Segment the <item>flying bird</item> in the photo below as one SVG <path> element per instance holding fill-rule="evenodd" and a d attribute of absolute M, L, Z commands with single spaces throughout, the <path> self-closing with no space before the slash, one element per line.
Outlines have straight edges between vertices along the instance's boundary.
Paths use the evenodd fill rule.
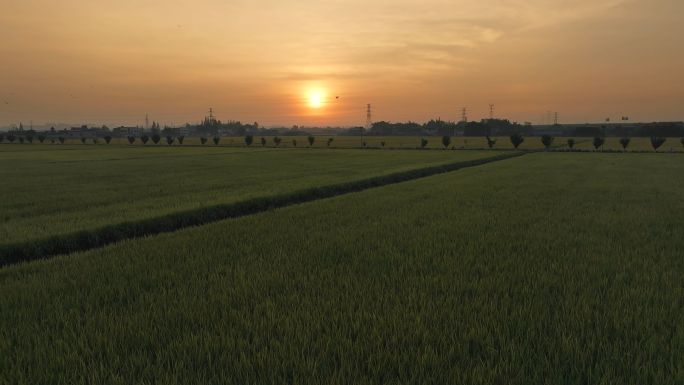
<path fill-rule="evenodd" d="M 339 99 L 339 96 L 336 96 L 336 99 Z"/>
<path fill-rule="evenodd" d="M 6 104 L 10 104 L 9 103 L 5 101 L 4 103 Z"/>
<path fill-rule="evenodd" d="M 73 97 L 71 98 L 78 98 L 72 95 L 69 95 Z"/>
<path fill-rule="evenodd" d="M 178 25 L 177 24 L 178 28 L 182 27 L 182 25 Z"/>

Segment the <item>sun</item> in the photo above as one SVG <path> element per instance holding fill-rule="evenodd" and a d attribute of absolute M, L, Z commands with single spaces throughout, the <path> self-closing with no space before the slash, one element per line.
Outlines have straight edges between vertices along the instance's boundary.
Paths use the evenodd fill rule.
<path fill-rule="evenodd" d="M 322 98 L 320 94 L 316 93 L 314 93 L 310 95 L 310 104 L 314 107 L 318 107 L 320 106 L 322 102 Z"/>

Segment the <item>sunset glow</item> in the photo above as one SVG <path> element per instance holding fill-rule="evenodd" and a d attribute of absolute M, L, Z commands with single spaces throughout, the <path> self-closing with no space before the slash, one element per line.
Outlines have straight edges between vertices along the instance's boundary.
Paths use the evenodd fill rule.
<path fill-rule="evenodd" d="M 322 102 L 322 98 L 320 94 L 316 93 L 312 93 L 310 97 L 310 103 L 312 107 L 320 107 Z"/>

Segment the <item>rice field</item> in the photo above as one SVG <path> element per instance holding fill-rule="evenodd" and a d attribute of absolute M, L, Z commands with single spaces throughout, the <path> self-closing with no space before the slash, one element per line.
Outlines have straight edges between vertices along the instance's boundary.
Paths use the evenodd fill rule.
<path fill-rule="evenodd" d="M 684 259 L 684 211 L 681 155 L 556 153 L 535 153 L 508 160 L 154 236 L 33 263 L 10 266 L 0 271 L 0 380 L 9 383 L 175 383 L 180 382 L 239 383 L 684 383 Z"/>

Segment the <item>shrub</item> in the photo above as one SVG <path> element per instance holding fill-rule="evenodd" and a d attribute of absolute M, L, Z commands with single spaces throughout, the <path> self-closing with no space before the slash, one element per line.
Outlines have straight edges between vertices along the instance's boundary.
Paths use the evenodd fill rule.
<path fill-rule="evenodd" d="M 253 136 L 251 135 L 246 135 L 244 139 L 247 146 L 248 148 L 253 142 Z"/>
<path fill-rule="evenodd" d="M 128 136 L 127 139 L 129 143 L 129 145 L 131 145 L 135 142 L 136 138 L 133 136 Z"/>
<path fill-rule="evenodd" d="M 490 149 L 491 150 L 496 143 L 497 141 L 497 139 L 491 139 L 489 134 L 487 134 L 486 137 L 487 142 Z"/>
<path fill-rule="evenodd" d="M 109 145 L 112 139 L 112 138 L 113 137 L 108 135 L 104 137 L 104 139 L 107 145 Z"/>
<path fill-rule="evenodd" d="M 202 145 L 204 145 L 207 141 L 208 139 L 204 137 L 200 137 L 201 146 Z"/>
<path fill-rule="evenodd" d="M 282 139 L 276 136 L 273 140 L 277 147 L 279 147 L 280 142 L 281 144 Z"/>
<path fill-rule="evenodd" d="M 140 137 L 141 143 L 142 141 L 143 146 L 146 146 L 146 144 L 149 140 L 150 138 L 146 135 L 144 135 Z"/>
<path fill-rule="evenodd" d="M 333 142 L 334 138 L 329 138 L 327 142 L 327 146 L 329 147 L 332 142 Z"/>
<path fill-rule="evenodd" d="M 83 144 L 87 143 L 86 142 L 86 138 L 85 137 L 81 137 L 80 139 Z"/>
<path fill-rule="evenodd" d="M 296 139 L 292 139 L 292 143 L 295 148 L 297 145 L 297 141 Z"/>
<path fill-rule="evenodd" d="M 216 146 L 218 146 L 219 143 L 221 138 L 219 137 L 215 137 L 212 139 Z"/>
<path fill-rule="evenodd" d="M 307 139 L 310 145 L 310 147 L 312 146 L 315 140 L 315 137 L 311 135 L 309 135 Z"/>
<path fill-rule="evenodd" d="M 65 143 L 65 139 L 64 137 L 60 137 L 58 138 L 61 144 L 64 144 Z"/>
<path fill-rule="evenodd" d="M 619 142 L 622 146 L 623 148 L 623 154 L 626 150 L 626 149 L 630 143 L 631 139 L 627 137 L 624 137 L 620 139 Z"/>
<path fill-rule="evenodd" d="M 450 145 L 451 141 L 451 137 L 447 135 L 444 135 L 441 140 L 443 145 L 444 145 L 445 149 Z"/>
<path fill-rule="evenodd" d="M 519 147 L 519 145 L 523 143 L 525 139 L 522 135 L 518 134 L 514 134 L 510 136 L 510 140 L 513 145 L 515 150 Z"/>
<path fill-rule="evenodd" d="M 169 136 L 167 136 L 166 139 L 168 145 L 171 146 L 175 141 L 175 139 L 173 137 Z"/>
<path fill-rule="evenodd" d="M 161 136 L 158 134 L 156 133 L 152 135 L 151 139 L 156 146 L 161 140 Z"/>
<path fill-rule="evenodd" d="M 183 142 L 185 137 L 182 135 L 177 138 L 179 143 L 179 146 L 182 146 Z"/>
<path fill-rule="evenodd" d="M 42 144 L 46 138 L 44 134 L 43 136 L 42 134 L 37 136 L 38 141 Z"/>
<path fill-rule="evenodd" d="M 362 146 L 364 149 L 367 145 L 367 142 L 363 141 L 365 142 L 362 142 Z"/>
<path fill-rule="evenodd" d="M 34 139 L 34 136 L 30 134 L 29 134 L 27 136 L 26 134 L 26 139 L 31 145 Z"/>
<path fill-rule="evenodd" d="M 92 140 L 94 144 L 98 144 L 99 142 L 100 141 L 96 138 L 93 138 Z"/>
<path fill-rule="evenodd" d="M 7 140 L 11 143 L 13 143 L 16 139 L 15 135 L 11 134 L 8 134 L 7 136 Z"/>
<path fill-rule="evenodd" d="M 428 143 L 427 139 L 421 138 L 421 149 L 424 149 Z"/>
<path fill-rule="evenodd" d="M 651 137 L 650 140 L 655 153 L 658 148 L 666 141 L 666 138 L 664 137 Z"/>
<path fill-rule="evenodd" d="M 266 142 L 267 142 L 265 138 L 263 137 L 260 138 L 260 140 L 263 148 L 264 147 L 265 147 Z"/>
<path fill-rule="evenodd" d="M 575 140 L 571 138 L 569 139 L 567 139 L 567 143 L 570 149 L 572 149 L 575 143 Z"/>
<path fill-rule="evenodd" d="M 21 144 L 23 144 L 25 140 L 25 138 L 20 136 L 18 139 Z"/>
<path fill-rule="evenodd" d="M 542 135 L 541 140 L 542 144 L 545 146 L 547 153 L 548 151 L 548 149 L 552 144 L 555 138 L 550 135 L 546 134 L 544 135 Z"/>
<path fill-rule="evenodd" d="M 593 142 L 593 144 L 595 148 L 595 151 L 596 153 L 597 149 L 603 145 L 605 141 L 605 138 L 599 137 L 594 137 Z"/>
<path fill-rule="evenodd" d="M 384 149 L 385 143 L 384 141 L 381 141 L 381 145 Z"/>
<path fill-rule="evenodd" d="M 53 138 L 51 140 L 51 144 L 54 144 L 56 140 Z"/>

